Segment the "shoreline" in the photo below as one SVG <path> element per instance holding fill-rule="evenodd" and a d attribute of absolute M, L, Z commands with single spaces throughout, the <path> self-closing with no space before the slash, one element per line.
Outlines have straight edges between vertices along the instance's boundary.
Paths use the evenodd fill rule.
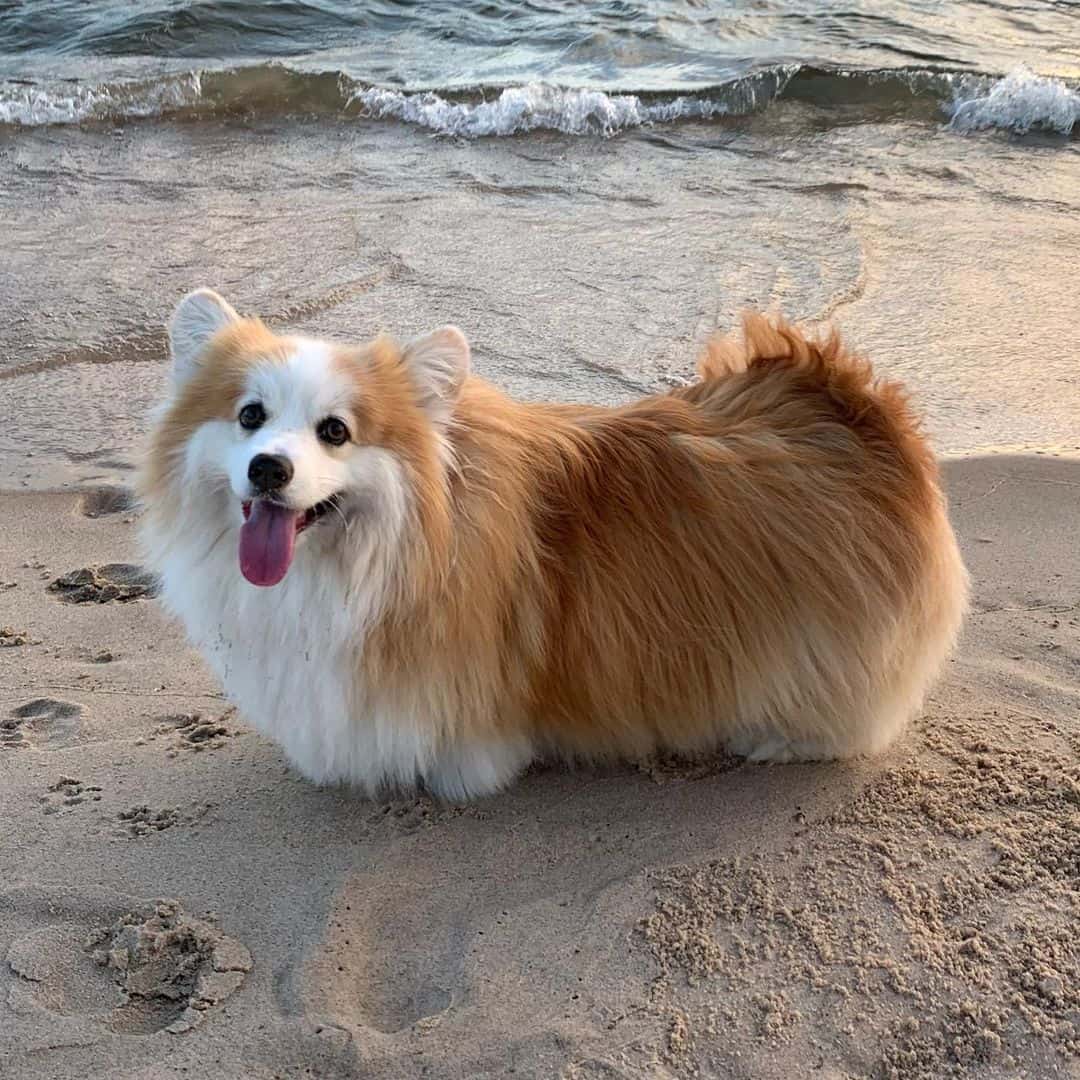
<path fill-rule="evenodd" d="M 1080 203 L 1074 178 L 1080 142 L 945 134 L 897 120 L 815 128 L 813 108 L 793 101 L 779 126 L 748 121 L 721 129 L 691 122 L 601 140 L 545 133 L 494 140 L 437 140 L 406 126 L 292 120 L 141 124 L 107 129 L 33 129 L 0 136 L 9 153 L 0 164 L 0 212 L 10 233 L 9 316 L 0 330 L 0 396 L 12 405 L 0 442 L 0 489 L 122 482 L 138 434 L 165 381 L 162 328 L 178 296 L 199 285 L 212 285 L 242 310 L 277 319 L 294 332 L 362 342 L 384 329 L 403 339 L 453 321 L 471 338 L 478 372 L 517 397 L 614 403 L 676 384 L 691 374 L 698 349 L 711 331 L 733 327 L 744 307 L 780 309 L 797 322 L 826 313 L 880 374 L 905 383 L 939 453 L 969 452 L 990 445 L 1079 447 L 1073 285 L 1064 268 L 1080 259 Z"/>

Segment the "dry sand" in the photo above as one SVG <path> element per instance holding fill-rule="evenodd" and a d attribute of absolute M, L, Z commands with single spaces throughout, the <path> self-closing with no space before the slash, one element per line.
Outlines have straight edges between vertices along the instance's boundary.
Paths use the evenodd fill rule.
<path fill-rule="evenodd" d="M 122 493 L 0 495 L 0 1041 L 0 1073 L 5 1077 L 721 1077 L 1080 1077 L 1080 684 L 1080 463 L 1063 458 L 998 456 L 952 462 L 947 471 L 953 511 L 975 582 L 975 607 L 961 652 L 917 725 L 885 759 L 845 765 L 750 766 L 731 759 L 661 761 L 597 771 L 533 770 L 510 793 L 462 808 L 415 799 L 383 805 L 305 783 L 223 701 L 210 675 L 151 598 L 134 562 L 133 522 Z"/>

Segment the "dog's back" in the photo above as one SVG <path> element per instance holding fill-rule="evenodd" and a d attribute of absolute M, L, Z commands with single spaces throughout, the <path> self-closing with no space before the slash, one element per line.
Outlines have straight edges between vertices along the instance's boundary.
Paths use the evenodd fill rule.
<path fill-rule="evenodd" d="M 759 759 L 827 758 L 879 750 L 902 728 L 953 645 L 966 603 L 966 579 L 938 486 L 936 465 L 897 386 L 874 381 L 868 364 L 849 355 L 836 337 L 815 344 L 790 326 L 750 316 L 743 341 L 713 340 L 702 359 L 701 380 L 689 388 L 613 410 L 515 406 L 513 454 L 500 460 L 499 440 L 485 438 L 488 417 L 464 408 L 461 454 L 467 470 L 500 477 L 474 505 L 468 481 L 461 486 L 459 522 L 467 529 L 473 506 L 492 499 L 510 512 L 514 572 L 506 577 L 520 621 L 530 628 L 531 645 L 512 627 L 496 650 L 504 674 L 511 672 L 539 741 L 576 754 L 699 748 L 722 742 Z M 475 565 L 487 578 L 500 559 L 490 548 Z M 487 527 L 472 538 L 483 549 Z"/>

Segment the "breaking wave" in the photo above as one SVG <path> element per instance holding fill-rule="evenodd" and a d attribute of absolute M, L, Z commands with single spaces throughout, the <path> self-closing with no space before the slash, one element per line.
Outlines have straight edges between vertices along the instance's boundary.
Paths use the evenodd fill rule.
<path fill-rule="evenodd" d="M 272 63 L 237 68 L 192 70 L 155 77 L 89 84 L 72 81 L 8 80 L 0 83 L 0 124 L 22 126 L 124 121 L 150 117 L 204 118 L 219 115 L 330 115 L 401 121 L 444 135 L 476 138 L 545 130 L 570 134 L 607 136 L 642 126 L 754 114 L 783 99 L 867 119 L 913 118 L 936 122 L 946 117 L 952 130 L 968 132 L 993 128 L 1022 133 L 1038 128 L 1067 136 L 1080 126 L 1080 91 L 1068 83 L 1019 69 L 1003 78 L 918 68 L 867 70 L 817 68 L 799 64 L 777 65 L 691 93 L 609 92 L 599 89 L 562 87 L 536 81 L 519 86 L 454 90 L 401 90 L 368 85 L 339 72 L 315 72 Z"/>
<path fill-rule="evenodd" d="M 951 125 L 955 130 L 966 132 L 995 128 L 1025 133 L 1033 129 L 1041 129 L 1068 136 L 1080 122 L 1080 92 L 1060 80 L 1038 76 L 1025 68 L 1019 68 L 1004 78 L 994 82 L 987 88 L 959 98 L 953 103 Z"/>

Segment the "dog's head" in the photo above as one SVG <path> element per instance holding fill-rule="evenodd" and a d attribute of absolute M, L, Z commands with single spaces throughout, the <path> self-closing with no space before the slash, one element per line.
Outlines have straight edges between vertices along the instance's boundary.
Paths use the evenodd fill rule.
<path fill-rule="evenodd" d="M 147 503 L 164 500 L 219 517 L 210 527 L 239 527 L 239 569 L 253 585 L 274 586 L 287 575 L 297 545 L 302 534 L 327 537 L 363 516 L 361 527 L 383 535 L 401 535 L 417 490 L 439 485 L 446 456 L 445 432 L 469 367 L 469 346 L 459 329 L 446 326 L 401 348 L 384 338 L 362 347 L 344 347 L 300 337 L 278 337 L 257 320 L 243 319 L 215 292 L 203 288 L 183 298 L 168 327 L 172 360 L 171 391 L 156 425 L 142 485 Z M 186 527 L 180 511 L 173 528 Z"/>

